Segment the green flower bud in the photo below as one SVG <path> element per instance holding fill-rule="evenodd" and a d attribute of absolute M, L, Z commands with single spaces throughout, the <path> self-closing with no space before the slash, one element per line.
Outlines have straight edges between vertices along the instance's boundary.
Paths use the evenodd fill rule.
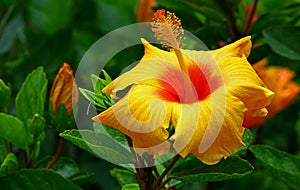
<path fill-rule="evenodd" d="M 28 125 L 29 129 L 31 134 L 36 135 L 37 135 L 44 131 L 45 125 L 46 127 L 46 122 L 44 118 L 40 115 L 37 113 L 36 113 L 29 122 Z"/>
<path fill-rule="evenodd" d="M 5 109 L 8 104 L 9 101 L 11 96 L 11 90 L 9 86 L 7 86 L 0 78 L 0 107 L 1 109 Z"/>

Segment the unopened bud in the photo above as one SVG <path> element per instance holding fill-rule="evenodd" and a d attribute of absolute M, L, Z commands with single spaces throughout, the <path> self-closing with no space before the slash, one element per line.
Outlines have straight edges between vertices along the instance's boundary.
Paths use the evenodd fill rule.
<path fill-rule="evenodd" d="M 44 129 L 46 125 L 46 121 L 45 121 L 44 117 L 43 117 L 37 113 L 36 113 L 29 122 L 28 126 L 31 133 L 31 134 L 36 135 L 40 134 Z"/>

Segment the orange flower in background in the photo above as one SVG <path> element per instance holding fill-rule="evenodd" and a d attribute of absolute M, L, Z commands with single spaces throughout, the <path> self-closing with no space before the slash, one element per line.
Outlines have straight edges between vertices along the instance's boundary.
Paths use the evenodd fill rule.
<path fill-rule="evenodd" d="M 182 157 L 186 157 L 190 153 L 196 155 L 198 159 L 207 164 L 215 164 L 239 150 L 243 145 L 242 138 L 244 131 L 243 122 L 245 110 L 249 110 L 252 115 L 264 117 L 267 112 L 265 107 L 270 103 L 273 93 L 266 88 L 249 63 L 246 58 L 250 54 L 251 44 L 250 37 L 246 37 L 231 44 L 219 49 L 211 51 L 201 51 L 177 49 L 173 49 L 169 52 L 154 47 L 145 40 L 142 40 L 145 50 L 144 56 L 137 66 L 117 78 L 104 88 L 102 91 L 118 101 L 111 107 L 93 118 L 93 120 L 113 127 L 132 138 L 135 148 L 142 148 L 154 147 L 167 141 L 171 141 L 174 148 Z M 167 129 L 171 122 L 175 129 L 174 134 L 169 134 Z M 120 96 L 119 92 L 125 89 L 129 89 L 127 94 Z"/>
<path fill-rule="evenodd" d="M 269 112 L 266 118 L 261 118 L 257 117 L 253 118 L 249 118 L 246 112 L 245 123 L 244 121 L 245 127 L 250 128 L 259 126 L 267 119 L 273 116 L 284 109 L 294 101 L 300 91 L 300 86 L 296 83 L 292 81 L 292 80 L 295 75 L 295 73 L 286 67 L 274 66 L 267 66 L 267 59 L 263 59 L 253 65 L 253 67 L 258 75 L 269 89 L 275 92 L 275 95 L 271 103 L 267 108 L 268 112 Z"/>
<path fill-rule="evenodd" d="M 137 12 L 137 18 L 139 22 L 150 22 L 152 19 L 154 13 L 155 12 L 151 9 L 157 5 L 157 4 L 155 0 L 139 0 L 139 2 Z"/>
<path fill-rule="evenodd" d="M 64 105 L 69 115 L 71 115 L 71 114 L 73 110 L 73 104 L 77 102 L 78 100 L 78 89 L 74 79 L 73 72 L 71 69 L 69 64 L 65 63 L 64 63 L 62 67 L 60 69 L 54 81 L 50 94 L 50 99 L 52 103 L 52 109 L 54 113 L 59 109 L 60 103 Z"/>

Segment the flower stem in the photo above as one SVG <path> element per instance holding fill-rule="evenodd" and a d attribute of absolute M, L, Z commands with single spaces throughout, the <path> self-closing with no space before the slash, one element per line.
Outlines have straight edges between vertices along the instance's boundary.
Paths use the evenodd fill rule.
<path fill-rule="evenodd" d="M 258 2 L 258 0 L 255 0 L 253 5 L 253 9 L 251 10 L 250 15 L 246 21 L 245 22 L 245 26 L 244 24 L 243 30 L 241 34 L 242 36 L 246 36 L 248 33 L 251 26 L 252 21 L 254 16 L 254 12 L 255 13 Z"/>
<path fill-rule="evenodd" d="M 231 28 L 234 36 L 234 39 L 232 40 L 236 40 L 239 39 L 241 35 L 240 34 L 240 33 L 236 24 L 236 19 L 234 17 L 233 12 L 232 10 L 228 10 L 227 13 L 229 19 L 231 24 Z"/>
<path fill-rule="evenodd" d="M 48 169 L 50 169 L 56 162 L 59 158 L 62 152 L 65 142 L 65 140 L 64 139 L 60 137 L 59 140 L 56 152 L 53 157 L 52 159 L 45 168 Z"/>
<path fill-rule="evenodd" d="M 134 158 L 137 160 L 134 164 L 136 172 L 135 174 L 138 181 L 139 185 L 141 189 L 145 189 L 145 185 L 146 186 L 144 181 L 143 181 L 141 177 L 141 173 L 143 173 L 143 170 L 142 172 L 140 167 L 139 169 L 140 162 L 139 164 L 140 160 L 134 150 L 133 147 L 132 139 L 129 136 L 125 135 L 131 152 Z"/>
<path fill-rule="evenodd" d="M 224 23 L 229 35 L 230 40 L 233 41 L 234 41 L 234 37 L 235 38 L 232 30 L 230 25 L 229 24 L 227 19 L 224 19 L 223 22 Z"/>
<path fill-rule="evenodd" d="M 12 152 L 12 143 L 8 142 L 7 145 L 8 143 L 8 152 Z"/>
<path fill-rule="evenodd" d="M 24 168 L 28 168 L 28 163 L 27 154 L 25 150 L 22 150 L 23 162 Z"/>
<path fill-rule="evenodd" d="M 175 164 L 180 157 L 180 156 L 178 153 L 166 168 L 164 171 L 157 179 L 153 184 L 152 187 L 155 188 L 159 186 L 159 188 L 161 184 L 163 179 L 167 174 L 170 170 Z"/>
<path fill-rule="evenodd" d="M 162 184 L 161 182 L 161 185 L 156 189 L 161 189 L 172 179 L 168 177 Z"/>
<path fill-rule="evenodd" d="M 154 165 L 153 170 L 157 178 L 159 175 L 159 173 L 156 167 Z"/>

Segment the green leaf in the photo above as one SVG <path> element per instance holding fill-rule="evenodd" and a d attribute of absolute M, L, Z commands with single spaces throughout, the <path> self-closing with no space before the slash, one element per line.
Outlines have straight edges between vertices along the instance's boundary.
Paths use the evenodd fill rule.
<path fill-rule="evenodd" d="M 50 35 L 51 35 L 62 29 L 66 28 L 70 23 L 72 17 L 72 13 L 73 1 L 71 0 L 62 1 L 58 0 L 46 0 L 42 1 L 36 0 L 31 0 L 29 6 L 28 15 L 33 26 L 36 27 L 36 30 L 40 30 Z"/>
<path fill-rule="evenodd" d="M 242 140 L 245 144 L 245 146 L 242 146 L 239 151 L 233 154 L 234 155 L 240 155 L 245 153 L 249 147 L 253 140 L 253 135 L 251 130 L 247 129 L 245 129 L 242 139 Z"/>
<path fill-rule="evenodd" d="M 0 139 L 0 162 L 1 164 L 8 153 L 8 143 L 5 139 L 1 138 Z"/>
<path fill-rule="evenodd" d="M 112 4 L 110 0 L 103 0 L 101 1 L 95 1 L 94 0 L 97 11 L 96 10 L 97 16 L 97 24 L 99 24 L 99 29 L 104 32 L 110 32 L 115 29 L 119 28 L 119 27 L 134 23 L 135 22 L 136 14 L 135 16 L 136 1 L 133 1 L 115 0 Z M 106 16 L 109 15 L 109 18 Z"/>
<path fill-rule="evenodd" d="M 31 120 L 33 116 L 37 113 L 42 116 L 44 116 L 44 107 L 46 95 L 47 87 L 47 82 L 46 75 L 43 70 L 43 67 L 38 67 L 37 69 L 33 71 L 27 76 L 25 81 L 22 86 L 21 89 L 17 95 L 16 100 L 17 117 L 24 122 L 25 125 L 27 125 L 27 122 Z"/>
<path fill-rule="evenodd" d="M 275 14 L 265 15 L 261 16 L 253 25 L 251 28 L 251 31 L 254 32 L 259 32 L 259 33 L 265 29 L 273 28 L 274 26 L 279 27 L 277 26 L 282 26 L 287 25 L 290 21 L 291 23 L 292 17 L 291 19 L 290 15 L 277 15 L 277 13 L 273 13 Z"/>
<path fill-rule="evenodd" d="M 300 110 L 298 113 L 298 120 L 296 124 L 295 131 L 296 129 L 297 139 L 297 144 L 300 148 Z"/>
<path fill-rule="evenodd" d="M 137 181 L 136 177 L 134 173 L 128 170 L 124 169 L 121 169 L 115 168 L 110 171 L 110 172 L 112 176 L 116 179 L 121 186 L 125 186 L 126 184 L 137 183 Z"/>
<path fill-rule="evenodd" d="M 0 183 L 1 189 L 10 190 L 25 190 L 40 189 L 46 190 L 44 189 L 51 190 L 60 190 L 64 189 L 71 190 L 79 190 L 81 189 L 77 186 L 53 171 L 49 170 L 41 169 L 23 169 L 18 172 L 8 175 L 4 177 L 0 178 Z"/>
<path fill-rule="evenodd" d="M 15 117 L 7 114 L 1 113 L 0 114 L 0 137 L 3 138 L 8 141 L 20 148 L 25 149 L 27 149 L 26 148 L 28 144 L 28 139 L 27 132 L 24 126 L 22 121 Z"/>
<path fill-rule="evenodd" d="M 68 157 L 60 157 L 51 168 L 51 169 L 65 178 L 69 179 L 70 180 L 74 183 L 78 185 L 80 185 L 84 183 L 93 176 L 93 174 L 89 172 L 84 171 L 80 171 L 79 167 L 78 166 L 75 161 L 74 161 Z M 52 159 L 52 156 L 47 156 L 37 162 L 35 166 L 35 168 L 45 168 Z"/>
<path fill-rule="evenodd" d="M 64 177 L 67 178 L 71 177 L 73 175 L 77 174 L 79 171 L 79 169 L 76 163 L 71 159 L 67 157 L 60 157 L 51 168 L 51 170 L 52 170 Z M 38 168 L 42 168 L 46 167 L 48 163 L 52 160 L 52 156 L 47 156 L 41 160 L 37 163 L 35 167 Z"/>
<path fill-rule="evenodd" d="M 13 49 L 16 44 L 16 40 L 18 39 L 18 35 L 20 35 L 20 33 L 24 28 L 24 21 L 20 15 L 21 14 L 13 14 L 14 11 L 12 10 L 16 7 L 12 8 L 13 7 L 10 8 L 1 9 L 1 5 L 0 4 L 0 9 L 1 11 L 2 9 L 4 14 L 5 11 L 4 10 L 6 9 L 6 15 L 4 15 L 2 21 L 1 19 L 2 24 L 5 24 L 5 27 L 2 27 L 2 29 L 0 37 L 0 55 L 7 53 Z"/>
<path fill-rule="evenodd" d="M 60 133 L 60 136 L 68 140 L 77 146 L 91 153 L 97 157 L 108 161 L 117 164 L 124 164 L 133 163 L 134 160 L 132 155 L 126 148 L 121 145 L 111 137 L 107 135 L 99 133 L 89 130 L 69 130 L 67 131 L 62 132 L 64 133 Z"/>
<path fill-rule="evenodd" d="M 223 18 L 224 20 L 225 15 L 222 9 L 216 1 L 195 0 L 186 1 L 184 0 L 174 0 L 173 3 L 168 2 L 170 1 L 164 0 L 158 0 L 159 5 L 160 5 L 168 9 L 175 10 L 173 9 L 180 10 L 182 10 L 177 12 L 181 12 L 189 10 L 189 12 L 198 12 L 202 13 L 209 18 L 216 21 L 222 21 Z"/>
<path fill-rule="evenodd" d="M 81 185 L 87 183 L 89 179 L 90 180 L 94 175 L 92 173 L 85 171 L 81 171 L 73 175 L 68 178 L 70 180 L 74 183 L 78 185 Z"/>
<path fill-rule="evenodd" d="M 291 190 L 291 189 L 288 185 L 272 176 L 268 175 L 268 173 L 264 170 L 256 169 L 258 170 L 254 170 L 251 174 L 246 176 L 242 178 L 237 179 L 229 180 L 223 183 L 218 183 L 219 187 L 220 188 L 216 187 L 213 189 L 222 190 L 254 190 L 252 189 L 259 190 Z"/>
<path fill-rule="evenodd" d="M 231 156 L 221 161 L 215 165 L 206 165 L 202 163 L 195 157 L 190 159 L 183 162 L 173 170 L 170 173 L 169 177 L 179 180 L 186 183 L 192 182 L 213 181 L 220 181 L 242 177 L 252 172 L 253 166 L 247 161 L 240 158 L 236 156 Z"/>
<path fill-rule="evenodd" d="M 260 15 L 261 14 L 269 12 L 277 12 L 287 7 L 300 2 L 299 0 L 291 0 L 293 1 L 287 0 L 282 0 L 278 1 L 270 0 L 266 0 L 259 2 L 257 5 L 257 11 Z"/>
<path fill-rule="evenodd" d="M 103 72 L 104 79 L 101 78 L 93 74 L 92 73 L 91 78 L 94 90 L 97 93 L 101 93 L 101 90 L 112 81 L 112 80 L 108 73 L 104 70 L 102 70 L 102 74 Z"/>
<path fill-rule="evenodd" d="M 57 132 L 62 132 L 66 130 L 66 129 L 70 129 L 74 128 L 75 123 L 74 119 L 74 115 L 72 114 L 69 116 L 65 106 L 64 104 L 60 104 L 56 112 L 54 113 L 51 105 L 49 107 L 50 109 L 51 124 Z M 50 100 L 50 105 L 51 103 L 51 101 Z"/>
<path fill-rule="evenodd" d="M 113 102 L 111 98 L 102 92 L 102 89 L 112 81 L 111 77 L 108 74 L 105 70 L 102 70 L 102 73 L 104 77 L 104 79 L 101 78 L 93 74 L 91 75 L 91 79 L 94 91 L 95 92 L 90 91 L 86 89 L 79 88 L 79 90 L 87 100 L 88 100 L 93 104 L 96 106 L 97 110 L 101 112 L 101 111 L 105 110 L 109 107 L 112 106 Z"/>
<path fill-rule="evenodd" d="M 93 123 L 94 130 L 95 132 L 103 134 L 107 134 L 114 138 L 117 141 L 121 144 L 126 147 L 128 146 L 128 143 L 126 137 L 123 133 L 116 129 L 112 127 L 96 122 Z"/>
<path fill-rule="evenodd" d="M 289 185 L 295 188 L 299 189 L 300 187 L 300 158 L 282 151 L 280 151 L 276 149 L 266 145 L 256 145 L 250 147 L 250 150 L 263 166 L 272 174 L 288 184 Z"/>
<path fill-rule="evenodd" d="M 13 172 L 18 169 L 18 161 L 16 157 L 13 153 L 8 153 L 0 167 L 0 177 L 3 176 L 4 176 Z"/>
<path fill-rule="evenodd" d="M 140 190 L 139 185 L 136 183 L 130 183 L 132 184 L 127 184 L 122 187 L 122 190 Z"/>
<path fill-rule="evenodd" d="M 6 109 L 6 107 L 9 102 L 11 95 L 11 90 L 9 86 L 7 86 L 0 78 L 0 109 Z"/>
<path fill-rule="evenodd" d="M 263 36 L 265 37 L 266 41 L 273 51 L 282 56 L 295 60 L 300 60 L 300 27 L 283 27 L 279 28 L 275 28 L 269 29 L 263 31 Z"/>
<path fill-rule="evenodd" d="M 79 88 L 79 90 L 83 95 L 86 99 L 96 106 L 103 110 L 105 110 L 112 105 L 112 102 L 110 98 L 102 93 L 95 93 L 85 89 Z"/>

